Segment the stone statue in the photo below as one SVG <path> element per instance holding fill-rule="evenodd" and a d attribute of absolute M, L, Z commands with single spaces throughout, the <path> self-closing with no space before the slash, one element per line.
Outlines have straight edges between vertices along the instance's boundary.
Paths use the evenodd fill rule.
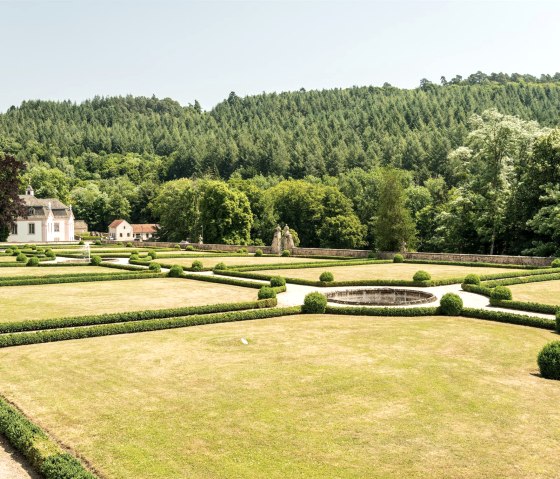
<path fill-rule="evenodd" d="M 282 237 L 280 225 L 279 227 L 279 225 L 275 228 L 271 248 L 272 254 L 281 254 L 281 235 Z"/>
<path fill-rule="evenodd" d="M 198 244 L 203 244 L 203 239 L 202 235 L 199 235 Z"/>
<path fill-rule="evenodd" d="M 287 250 L 291 251 L 294 247 L 294 242 L 288 225 L 287 224 L 284 228 L 282 233 L 281 250 Z"/>

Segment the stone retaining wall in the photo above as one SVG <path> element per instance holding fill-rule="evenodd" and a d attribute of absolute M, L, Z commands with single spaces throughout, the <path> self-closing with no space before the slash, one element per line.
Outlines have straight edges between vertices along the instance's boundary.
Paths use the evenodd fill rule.
<path fill-rule="evenodd" d="M 552 258 L 546 257 L 515 256 L 503 255 L 462 254 L 448 253 L 409 252 L 408 252 L 403 254 L 405 259 L 416 260 L 441 261 L 458 262 L 476 262 L 500 264 L 524 265 L 531 266 L 550 266 Z M 380 252 L 378 256 L 382 259 L 392 259 L 396 253 L 394 252 Z"/>

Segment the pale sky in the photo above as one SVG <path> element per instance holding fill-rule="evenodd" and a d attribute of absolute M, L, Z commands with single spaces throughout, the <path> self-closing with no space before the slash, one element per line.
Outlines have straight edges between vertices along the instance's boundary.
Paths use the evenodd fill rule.
<path fill-rule="evenodd" d="M 198 99 L 207 110 L 234 91 L 241 96 L 264 92 L 374 85 L 389 82 L 395 86 L 413 88 L 425 77 L 437 83 L 442 74 L 449 79 L 457 74 L 465 76 L 475 71 L 542 74 L 560 72 L 560 1 L 370 1 L 200 1 L 70 0 L 64 1 L 0 0 L 0 112 L 27 99 L 67 99 L 78 102 L 96 95 L 136 95 L 170 97 L 185 105 Z"/>

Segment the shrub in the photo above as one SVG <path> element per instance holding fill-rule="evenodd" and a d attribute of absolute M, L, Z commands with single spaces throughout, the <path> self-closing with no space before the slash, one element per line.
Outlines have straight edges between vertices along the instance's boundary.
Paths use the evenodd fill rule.
<path fill-rule="evenodd" d="M 327 304 L 327 300 L 326 296 L 318 292 L 314 292 L 306 295 L 304 300 L 304 304 L 302 308 L 303 313 L 317 314 L 324 313 L 326 309 Z"/>
<path fill-rule="evenodd" d="M 493 289 L 492 289 L 491 293 L 490 298 L 496 300 L 511 300 L 512 298 L 512 293 L 510 289 L 504 286 L 498 286 Z"/>
<path fill-rule="evenodd" d="M 245 248 L 241 248 L 236 251 L 239 254 L 247 254 L 248 252 L 249 251 Z"/>
<path fill-rule="evenodd" d="M 23 249 L 29 249 L 30 247 L 30 245 L 29 244 L 25 244 L 23 247 Z"/>
<path fill-rule="evenodd" d="M 157 252 L 154 250 L 150 250 L 147 255 L 148 256 L 152 258 L 152 259 L 156 259 L 157 257 Z"/>
<path fill-rule="evenodd" d="M 553 341 L 544 346 L 538 356 L 537 361 L 541 374 L 544 378 L 551 379 L 560 380 L 560 341 Z"/>
<path fill-rule="evenodd" d="M 181 249 L 181 248 L 180 244 L 175 244 L 174 247 L 176 249 Z"/>
<path fill-rule="evenodd" d="M 560 268 L 560 258 L 555 258 L 551 263 L 551 267 L 554 268 Z"/>
<path fill-rule="evenodd" d="M 378 255 L 377 254 L 375 251 L 372 251 L 368 252 L 368 258 L 371 259 L 376 259 Z"/>
<path fill-rule="evenodd" d="M 457 294 L 451 293 L 447 293 L 440 299 L 440 310 L 441 314 L 451 316 L 455 316 L 460 315 L 463 308 L 463 302 L 461 298 Z"/>
<path fill-rule="evenodd" d="M 155 262 L 151 262 L 149 265 L 149 270 L 153 272 L 161 272 L 161 266 L 160 264 Z"/>
<path fill-rule="evenodd" d="M 481 281 L 479 275 L 475 274 L 470 274 L 465 277 L 463 282 L 464 284 L 479 285 Z"/>
<path fill-rule="evenodd" d="M 324 272 L 320 274 L 319 280 L 322 282 L 330 282 L 334 281 L 334 277 L 332 273 L 330 272 Z"/>
<path fill-rule="evenodd" d="M 38 266 L 39 264 L 39 258 L 37 257 L 31 257 L 27 262 L 27 266 Z"/>
<path fill-rule="evenodd" d="M 37 246 L 34 244 L 32 244 L 31 247 L 32 250 L 37 250 Z"/>
<path fill-rule="evenodd" d="M 140 258 L 138 254 L 139 253 L 132 253 L 129 258 L 129 262 L 134 261 L 138 261 Z"/>
<path fill-rule="evenodd" d="M 169 276 L 172 277 L 179 277 L 183 274 L 183 270 L 182 266 L 178 265 L 174 265 L 170 268 L 169 272 Z"/>
<path fill-rule="evenodd" d="M 270 283 L 271 287 L 281 287 L 286 285 L 286 281 L 284 277 L 278 276 L 274 276 L 270 278 Z"/>
<path fill-rule="evenodd" d="M 17 262 L 19 262 L 26 263 L 27 261 L 28 260 L 26 255 L 22 253 L 19 253 L 16 258 Z"/>
<path fill-rule="evenodd" d="M 82 240 L 80 240 L 78 244 L 81 245 L 85 245 L 85 242 Z"/>
<path fill-rule="evenodd" d="M 8 248 L 3 252 L 7 255 L 11 255 L 13 250 L 11 249 L 13 248 Z"/>
<path fill-rule="evenodd" d="M 127 248 L 129 248 L 133 247 L 133 243 L 131 242 L 127 242 L 126 245 Z"/>
<path fill-rule="evenodd" d="M 96 239 L 94 243 L 94 245 L 101 245 L 102 243 L 100 239 Z"/>
<path fill-rule="evenodd" d="M 201 261 L 197 260 L 196 260 L 192 262 L 191 269 L 193 271 L 202 271 L 203 269 L 203 264 Z"/>
<path fill-rule="evenodd" d="M 20 250 L 16 247 L 12 250 L 12 256 L 16 256 L 20 254 Z"/>
<path fill-rule="evenodd" d="M 256 249 L 254 255 L 257 257 L 261 257 L 263 256 L 263 252 L 262 249 Z"/>
<path fill-rule="evenodd" d="M 276 293 L 273 288 L 272 288 L 268 286 L 264 286 L 259 289 L 258 296 L 258 300 L 276 298 Z"/>
<path fill-rule="evenodd" d="M 227 265 L 225 263 L 221 262 L 217 264 L 216 264 L 214 268 L 214 271 L 222 271 L 227 269 Z"/>
<path fill-rule="evenodd" d="M 96 255 L 91 257 L 90 264 L 96 266 L 100 265 L 102 261 L 102 258 L 99 256 Z"/>
<path fill-rule="evenodd" d="M 195 248 L 191 245 L 187 245 L 185 249 L 187 251 L 194 251 Z"/>
<path fill-rule="evenodd" d="M 431 275 L 427 272 L 423 270 L 419 270 L 414 274 L 413 279 L 416 282 L 428 281 L 431 280 Z"/>
<path fill-rule="evenodd" d="M 395 254 L 393 258 L 393 262 L 396 263 L 402 263 L 404 262 L 404 258 L 403 255 L 399 254 Z"/>
<path fill-rule="evenodd" d="M 283 257 L 287 257 L 291 256 L 291 252 L 288 250 L 286 249 L 282 251 L 282 255 Z"/>

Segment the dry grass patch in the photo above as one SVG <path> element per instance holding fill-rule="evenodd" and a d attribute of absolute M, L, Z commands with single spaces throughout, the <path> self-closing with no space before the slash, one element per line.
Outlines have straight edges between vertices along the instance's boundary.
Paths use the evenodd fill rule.
<path fill-rule="evenodd" d="M 1 322 L 18 321 L 29 319 L 37 319 L 153 309 L 157 309 L 256 300 L 257 291 L 253 289 L 189 280 L 173 278 L 155 278 L 147 279 L 41 285 L 33 286 L 13 286 L 0 288 Z"/>
<path fill-rule="evenodd" d="M 58 275 L 62 274 L 67 275 L 75 275 L 95 273 L 108 274 L 122 274 L 127 272 L 125 271 L 113 268 L 109 268 L 83 265 L 85 266 L 58 267 L 54 266 L 44 267 L 39 266 L 37 267 L 0 268 L 0 280 L 6 277 L 29 276 L 35 276 Z"/>
<path fill-rule="evenodd" d="M 511 289 L 514 301 L 521 301 L 536 302 L 545 304 L 560 305 L 560 281 L 547 281 L 507 286 Z"/>
<path fill-rule="evenodd" d="M 551 332 L 510 325 L 457 318 L 384 318 L 300 316 L 12 348 L 0 351 L 0 391 L 48 430 L 95 465 L 109 479 L 250 478 L 362 478 L 366 477 L 401 478 L 557 478 L 560 467 L 560 417 L 558 410 L 559 384 L 538 378 L 535 358 L 542 345 L 555 337 Z M 249 339 L 246 347 L 239 338 Z"/>
<path fill-rule="evenodd" d="M 195 258 L 165 258 L 158 254 L 157 262 L 168 264 L 177 264 L 189 268 L 194 260 L 201 261 L 204 267 L 212 268 L 219 263 L 223 263 L 228 266 L 255 265 L 283 264 L 309 262 L 323 262 L 326 260 L 320 259 L 315 259 L 292 257 L 258 257 L 252 256 L 224 257 L 216 256 L 215 258 L 211 257 Z"/>
<path fill-rule="evenodd" d="M 400 280 L 412 280 L 414 273 L 421 269 L 431 274 L 432 279 L 464 278 L 468 274 L 474 273 L 480 275 L 502 273 L 505 271 L 516 271 L 518 270 L 487 267 L 474 267 L 447 265 L 392 263 L 379 264 L 374 263 L 363 265 L 328 267 L 325 269 L 333 273 L 335 281 L 367 280 L 374 279 L 380 279 L 387 280 L 391 279 Z M 309 269 L 284 269 L 280 271 L 276 270 L 257 271 L 257 273 L 275 275 L 280 274 L 285 277 L 297 278 L 318 281 L 322 270 L 319 268 L 311 268 Z"/>

